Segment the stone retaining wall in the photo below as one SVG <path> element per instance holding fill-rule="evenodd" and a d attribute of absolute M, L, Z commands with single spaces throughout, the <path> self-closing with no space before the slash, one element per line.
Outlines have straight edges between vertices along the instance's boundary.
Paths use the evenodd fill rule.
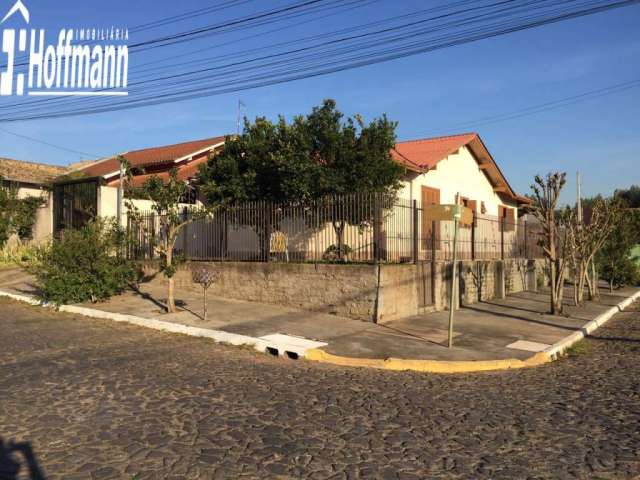
<path fill-rule="evenodd" d="M 364 321 L 385 322 L 422 313 L 426 310 L 418 306 L 418 269 L 414 264 L 396 265 L 360 265 L 239 262 L 216 263 L 220 273 L 220 279 L 210 289 L 213 294 L 223 297 L 289 306 L 304 310 L 325 312 Z M 508 260 L 504 261 L 463 261 L 459 262 L 460 274 L 460 293 L 457 304 L 470 304 L 529 289 L 533 291 L 540 282 L 537 278 L 544 274 L 543 262 L 539 260 Z M 448 262 L 437 262 L 435 266 L 435 300 L 432 309 L 443 310 L 448 309 L 451 270 L 452 264 Z M 189 262 L 179 268 L 175 278 L 177 289 L 200 288 L 192 282 Z M 147 264 L 144 271 L 148 275 L 158 271 L 153 264 Z M 157 276 L 153 281 L 164 281 L 164 277 Z"/>

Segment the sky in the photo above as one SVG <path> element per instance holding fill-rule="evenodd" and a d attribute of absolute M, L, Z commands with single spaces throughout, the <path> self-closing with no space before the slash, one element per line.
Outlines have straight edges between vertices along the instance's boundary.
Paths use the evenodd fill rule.
<path fill-rule="evenodd" d="M 405 140 L 477 130 L 515 191 L 527 194 L 534 175 L 554 171 L 566 171 L 569 179 L 562 200 L 570 203 L 575 195 L 575 172 L 582 172 L 584 195 L 609 194 L 615 189 L 640 183 L 640 87 L 507 121 L 468 126 L 471 122 L 640 78 L 640 4 L 634 6 L 357 69 L 257 89 L 144 108 L 58 119 L 0 123 L 0 128 L 101 157 L 125 151 L 226 134 L 235 132 L 238 100 L 244 102 L 243 115 L 273 118 L 307 113 L 326 98 L 333 98 L 345 115 L 362 114 L 367 121 L 383 114 L 398 122 L 398 140 Z M 178 61 L 187 50 L 202 47 L 211 57 L 365 23 L 425 8 L 425 1 L 378 0 L 348 12 L 239 41 L 240 37 L 270 29 L 266 26 L 248 32 L 223 34 L 189 44 L 129 56 L 130 67 L 151 60 Z M 133 26 L 219 3 L 224 1 L 113 0 L 109 2 L 23 0 L 31 15 L 31 26 L 50 30 L 84 26 Z M 130 36 L 130 43 L 289 4 L 292 0 L 253 0 L 245 4 Z M 88 158 L 0 132 L 0 156 L 62 165 Z M 0 15 L 9 10 L 15 0 L 0 0 Z M 0 106 L 16 98 L 0 97 Z M 133 71 L 129 82 L 137 80 Z"/>

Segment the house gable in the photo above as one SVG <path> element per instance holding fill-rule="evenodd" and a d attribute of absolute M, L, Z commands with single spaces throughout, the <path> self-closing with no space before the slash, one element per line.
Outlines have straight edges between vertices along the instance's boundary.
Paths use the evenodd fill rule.
<path fill-rule="evenodd" d="M 505 206 L 515 208 L 519 205 L 516 200 L 495 190 L 495 186 L 482 167 L 472 150 L 468 146 L 463 146 L 438 162 L 435 167 L 423 173 L 411 176 L 406 179 L 400 195 L 406 198 L 421 200 L 421 186 L 439 190 L 441 203 L 450 204 L 455 202 L 455 198 L 458 193 L 467 200 L 470 205 L 475 205 L 477 213 L 498 216 L 500 212 L 500 207 Z"/>

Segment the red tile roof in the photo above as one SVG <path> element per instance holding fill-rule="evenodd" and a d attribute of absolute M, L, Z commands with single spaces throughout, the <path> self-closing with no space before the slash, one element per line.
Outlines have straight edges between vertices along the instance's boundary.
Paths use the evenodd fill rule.
<path fill-rule="evenodd" d="M 423 169 L 431 169 L 439 162 L 451 154 L 477 137 L 477 133 L 466 133 L 462 134 L 399 142 L 391 152 L 393 158 L 400 163 L 407 164 L 407 162 Z"/>
<path fill-rule="evenodd" d="M 212 146 L 224 142 L 225 136 L 220 136 L 176 144 L 127 152 L 122 155 L 128 160 L 132 167 L 142 168 L 147 166 L 171 163 L 180 158 L 185 157 Z M 103 176 L 118 171 L 119 167 L 117 155 L 94 163 L 78 170 L 90 177 L 99 176 Z"/>
<path fill-rule="evenodd" d="M 209 156 L 202 156 L 188 163 L 180 164 L 177 168 L 177 180 L 186 181 L 194 178 L 198 171 L 200 165 L 207 162 Z M 135 187 L 139 187 L 143 185 L 145 181 L 154 175 L 158 177 L 164 182 L 169 180 L 169 169 L 158 173 L 139 175 L 134 176 L 131 181 L 131 186 Z"/>
<path fill-rule="evenodd" d="M 466 146 L 479 164 L 483 165 L 483 170 L 496 192 L 520 203 L 529 203 L 528 199 L 519 195 L 512 189 L 507 180 L 477 133 L 465 133 L 461 134 L 398 142 L 391 153 L 393 159 L 412 170 L 417 171 L 425 171 L 435 168 L 437 164 L 462 147 Z"/>

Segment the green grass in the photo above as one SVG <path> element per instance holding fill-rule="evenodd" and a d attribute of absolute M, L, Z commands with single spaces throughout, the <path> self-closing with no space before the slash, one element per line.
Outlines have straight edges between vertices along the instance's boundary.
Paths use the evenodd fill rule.
<path fill-rule="evenodd" d="M 570 347 L 565 350 L 565 354 L 571 357 L 576 356 L 583 355 L 588 353 L 588 343 L 584 340 L 580 340 Z"/>

